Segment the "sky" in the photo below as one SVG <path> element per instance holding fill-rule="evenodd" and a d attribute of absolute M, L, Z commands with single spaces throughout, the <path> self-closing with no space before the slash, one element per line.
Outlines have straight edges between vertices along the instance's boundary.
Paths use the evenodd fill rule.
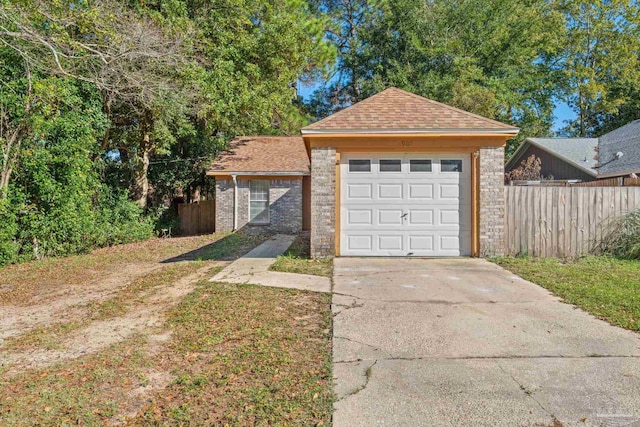
<path fill-rule="evenodd" d="M 566 103 L 559 102 L 555 104 L 554 115 L 554 120 L 553 131 L 556 132 L 565 126 L 565 122 L 575 117 L 575 114 L 569 107 Z M 321 84 L 319 83 L 308 85 L 299 82 L 298 87 L 298 92 L 306 101 L 316 88 Z M 532 137 L 535 135 L 531 135 Z"/>

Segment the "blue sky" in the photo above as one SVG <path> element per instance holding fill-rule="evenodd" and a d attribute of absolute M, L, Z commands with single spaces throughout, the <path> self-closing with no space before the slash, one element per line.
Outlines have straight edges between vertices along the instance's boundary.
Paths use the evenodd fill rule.
<path fill-rule="evenodd" d="M 565 126 L 565 122 L 575 117 L 574 111 L 573 113 L 566 103 L 560 102 L 556 104 L 554 112 L 554 123 L 553 130 L 556 131 L 560 130 L 561 128 Z M 306 100 L 320 84 L 318 83 L 310 85 L 299 83 L 298 86 L 298 93 Z"/>

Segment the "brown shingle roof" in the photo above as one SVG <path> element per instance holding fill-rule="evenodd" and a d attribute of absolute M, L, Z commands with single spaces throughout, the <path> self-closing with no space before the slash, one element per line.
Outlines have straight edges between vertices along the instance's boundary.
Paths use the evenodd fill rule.
<path fill-rule="evenodd" d="M 250 137 L 239 137 L 231 141 L 229 149 L 217 157 L 207 172 L 209 175 L 224 174 L 233 172 L 257 174 L 276 174 L 280 173 L 306 175 L 310 174 L 310 162 L 302 137 L 284 137 L 252 136 Z"/>
<path fill-rule="evenodd" d="M 389 88 L 379 93 L 306 127 L 302 130 L 303 134 L 318 131 L 329 132 L 361 130 L 366 131 L 382 131 L 405 130 L 423 131 L 438 130 L 484 130 L 507 131 L 512 130 L 515 134 L 518 130 L 512 126 L 452 107 L 396 88 Z"/>

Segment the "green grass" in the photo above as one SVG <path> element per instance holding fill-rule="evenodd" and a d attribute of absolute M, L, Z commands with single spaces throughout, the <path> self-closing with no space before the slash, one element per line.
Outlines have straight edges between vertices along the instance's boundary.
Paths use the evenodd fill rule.
<path fill-rule="evenodd" d="M 498 258 L 493 261 L 516 274 L 551 291 L 568 303 L 573 304 L 598 317 L 620 327 L 640 332 L 640 260 L 622 260 L 606 256 L 590 256 L 567 262 L 556 259 L 532 258 L 528 257 Z"/>
<path fill-rule="evenodd" d="M 333 267 L 333 263 L 332 259 L 310 259 L 310 249 L 309 236 L 304 234 L 297 237 L 291 246 L 283 255 L 279 256 L 274 264 L 269 269 L 275 271 L 302 274 L 306 274 L 327 277 L 332 277 Z"/>

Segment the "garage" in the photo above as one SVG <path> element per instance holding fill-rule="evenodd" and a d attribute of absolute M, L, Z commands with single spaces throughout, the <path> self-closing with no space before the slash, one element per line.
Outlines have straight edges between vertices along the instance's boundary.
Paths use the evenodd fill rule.
<path fill-rule="evenodd" d="M 466 153 L 410 153 L 383 152 L 379 153 L 343 153 L 340 160 L 340 253 L 344 256 L 467 256 L 471 254 L 471 228 L 472 216 L 470 155 Z"/>

